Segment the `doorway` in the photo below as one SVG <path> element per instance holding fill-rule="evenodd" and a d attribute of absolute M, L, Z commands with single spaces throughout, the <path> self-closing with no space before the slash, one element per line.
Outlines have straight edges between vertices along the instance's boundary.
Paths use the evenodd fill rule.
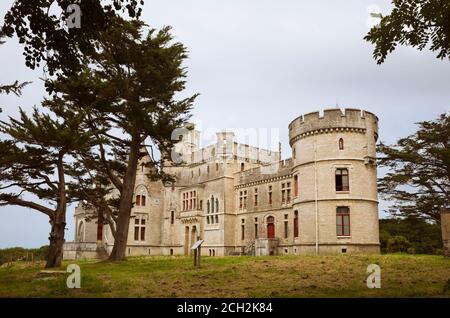
<path fill-rule="evenodd" d="M 274 218 L 273 216 L 269 216 L 267 219 L 267 238 L 271 239 L 275 238 L 275 229 Z"/>

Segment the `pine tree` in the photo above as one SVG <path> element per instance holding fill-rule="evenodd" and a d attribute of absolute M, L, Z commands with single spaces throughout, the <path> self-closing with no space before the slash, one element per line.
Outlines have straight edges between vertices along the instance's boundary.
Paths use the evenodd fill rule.
<path fill-rule="evenodd" d="M 392 214 L 408 217 L 413 216 L 432 220 L 439 223 L 441 208 L 450 207 L 450 114 L 444 113 L 436 121 L 426 121 L 419 123 L 420 129 L 414 134 L 405 138 L 401 138 L 397 143 L 391 146 L 380 144 L 378 149 L 380 154 L 379 159 L 380 166 L 389 168 L 389 172 L 379 180 L 379 191 L 386 199 L 394 201 L 390 210 Z"/>
<path fill-rule="evenodd" d="M 90 107 L 86 123 L 91 129 L 101 131 L 97 136 L 98 145 L 91 155 L 83 157 L 84 165 L 88 162 L 97 172 L 94 178 L 106 176 L 110 185 L 118 191 L 117 213 L 113 212 L 115 224 L 115 241 L 110 260 L 123 260 L 125 256 L 131 210 L 133 206 L 133 196 L 138 163 L 146 153 L 141 151 L 142 147 L 151 146 L 157 147 L 163 155 L 158 159 L 154 155 L 148 164 L 153 172 L 150 177 L 154 179 L 169 178 L 159 169 L 177 140 L 171 140 L 174 130 L 184 125 L 189 117 L 189 112 L 197 95 L 178 100 L 174 97 L 185 89 L 186 72 L 181 63 L 187 58 L 186 48 L 181 43 L 174 43 L 168 26 L 161 30 L 147 29 L 145 24 L 139 21 L 127 21 L 117 18 L 112 27 L 104 32 L 95 44 L 96 51 L 85 57 L 86 66 L 74 77 L 58 79 L 48 85 L 49 90 L 60 96 L 67 107 L 81 110 Z M 105 205 L 98 200 L 93 201 L 89 197 L 80 198 L 94 205 Z"/>
<path fill-rule="evenodd" d="M 66 205 L 72 201 L 67 192 L 67 177 L 66 170 L 72 157 L 90 149 L 93 132 L 86 132 L 83 128 L 84 113 L 59 109 L 59 115 L 51 114 L 45 114 L 34 108 L 31 118 L 20 108 L 20 119 L 15 119 L 10 117 L 8 122 L 0 121 L 0 132 L 6 136 L 0 142 L 0 205 L 14 205 L 29 208 L 44 214 L 49 218 L 51 229 L 49 237 L 50 247 L 46 267 L 56 267 L 61 265 L 64 240 L 64 234 L 66 223 Z M 48 101 L 43 101 L 45 106 Z"/>

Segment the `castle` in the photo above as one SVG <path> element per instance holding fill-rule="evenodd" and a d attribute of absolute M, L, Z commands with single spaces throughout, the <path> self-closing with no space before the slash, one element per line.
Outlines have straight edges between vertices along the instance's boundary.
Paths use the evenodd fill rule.
<path fill-rule="evenodd" d="M 203 239 L 202 254 L 212 256 L 239 255 L 245 254 L 260 255 L 346 253 L 379 253 L 379 239 L 376 155 L 376 141 L 378 137 L 378 117 L 367 111 L 348 108 L 344 110 L 332 109 L 305 114 L 293 120 L 289 125 L 289 141 L 292 152 L 292 158 L 281 160 L 281 152 L 261 149 L 236 142 L 234 132 L 218 132 L 216 143 L 200 149 L 199 132 L 194 129 L 185 132 L 183 142 L 177 143 L 176 151 L 181 154 L 182 164 L 167 164 L 164 169 L 176 177 L 176 182 L 169 184 L 149 180 L 147 168 L 143 165 L 138 170 L 136 180 L 135 199 L 129 231 L 127 255 L 187 255 L 191 253 L 190 248 L 198 238 Z M 89 213 L 79 205 L 75 212 L 75 242 L 67 242 L 64 247 L 64 258 L 69 259 L 84 257 L 99 257 L 111 251 L 114 239 L 108 226 L 89 220 Z"/>

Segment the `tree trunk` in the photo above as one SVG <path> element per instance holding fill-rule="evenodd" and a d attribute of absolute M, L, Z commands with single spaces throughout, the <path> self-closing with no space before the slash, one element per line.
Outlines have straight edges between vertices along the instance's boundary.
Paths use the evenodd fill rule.
<path fill-rule="evenodd" d="M 63 246 L 65 241 L 64 237 L 66 224 L 64 220 L 61 220 L 61 217 L 56 216 L 55 220 L 50 222 L 52 226 L 50 236 L 49 238 L 50 242 L 49 255 L 48 253 L 47 259 L 46 268 L 60 267 L 61 265 L 63 253 Z"/>
<path fill-rule="evenodd" d="M 50 218 L 51 230 L 49 239 L 50 243 L 49 253 L 47 259 L 46 268 L 59 267 L 61 266 L 63 255 L 63 247 L 65 240 L 66 212 L 67 201 L 66 194 L 66 188 L 63 160 L 64 156 L 64 152 L 60 151 L 58 158 L 57 166 L 58 176 L 58 193 L 57 206 L 54 214 Z"/>
<path fill-rule="evenodd" d="M 129 155 L 127 169 L 122 185 L 122 191 L 120 201 L 120 203 L 116 225 L 116 232 L 114 244 L 109 260 L 114 261 L 120 261 L 125 259 L 128 236 L 129 226 L 130 219 L 136 178 L 137 168 L 139 158 L 140 144 L 140 140 L 139 136 L 133 136 L 132 138 Z"/>

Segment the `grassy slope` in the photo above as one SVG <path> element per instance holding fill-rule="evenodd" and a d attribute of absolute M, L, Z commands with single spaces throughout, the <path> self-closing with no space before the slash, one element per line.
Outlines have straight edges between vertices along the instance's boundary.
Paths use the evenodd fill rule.
<path fill-rule="evenodd" d="M 258 258 L 246 257 L 203 258 L 202 269 L 193 269 L 192 259 L 184 257 L 148 257 L 131 258 L 122 263 L 98 263 L 90 261 L 77 262 L 81 267 L 81 289 L 67 289 L 65 281 L 67 276 L 62 276 L 49 280 L 37 279 L 36 275 L 42 267 L 42 263 L 29 264 L 23 263 L 0 267 L 0 297 L 450 297 L 450 291 L 444 291 L 444 287 L 450 278 L 450 261 L 438 256 L 412 255 L 340 255 L 336 256 L 287 256 Z M 366 267 L 373 262 L 381 266 L 381 289 L 368 289 L 366 285 Z"/>

